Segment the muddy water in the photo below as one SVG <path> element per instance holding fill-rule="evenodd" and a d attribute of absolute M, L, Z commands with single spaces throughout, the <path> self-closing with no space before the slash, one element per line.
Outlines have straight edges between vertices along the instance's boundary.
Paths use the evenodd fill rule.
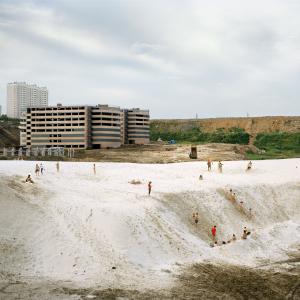
<path fill-rule="evenodd" d="M 73 288 L 65 284 L 60 283 L 40 282 L 27 282 L 10 278 L 9 280 L 0 282 L 0 299 L 98 299 L 139 299 L 143 300 L 148 299 L 296 299 L 300 299 L 300 258 L 298 257 L 282 262 L 278 262 L 276 266 L 271 270 L 255 269 L 226 265 L 197 264 L 184 270 L 182 274 L 177 277 L 176 285 L 169 290 L 152 290 L 144 291 L 117 289 L 100 289 L 95 287 L 91 289 L 77 288 Z M 278 269 L 279 265 L 285 266 L 279 271 Z"/>

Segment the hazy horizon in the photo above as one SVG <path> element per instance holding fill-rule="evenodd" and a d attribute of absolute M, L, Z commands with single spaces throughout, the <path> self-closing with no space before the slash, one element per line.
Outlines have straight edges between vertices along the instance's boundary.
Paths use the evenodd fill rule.
<path fill-rule="evenodd" d="M 300 116 L 300 87 L 299 83 L 300 67 L 300 20 L 299 16 L 300 2 L 291 0 L 284 1 L 274 0 L 242 2 L 236 0 L 207 2 L 202 0 L 130 1 L 69 1 L 65 0 L 41 1 L 0 0 L 0 102 L 2 113 L 6 113 L 6 86 L 8 82 L 21 81 L 47 87 L 49 92 L 49 105 L 55 105 L 59 102 L 65 105 L 90 104 L 106 104 L 129 108 L 134 107 L 149 109 L 152 119 L 193 118 L 198 114 L 198 118 L 230 117 L 263 116 Z"/>

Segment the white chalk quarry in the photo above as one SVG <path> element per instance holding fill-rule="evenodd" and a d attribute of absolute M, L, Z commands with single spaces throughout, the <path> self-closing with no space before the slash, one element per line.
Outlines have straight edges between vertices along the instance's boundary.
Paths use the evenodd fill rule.
<path fill-rule="evenodd" d="M 245 172 L 247 161 L 224 162 L 223 173 L 218 173 L 216 162 L 211 172 L 206 171 L 206 162 L 198 162 L 156 165 L 117 163 L 96 163 L 97 174 L 93 174 L 93 163 L 60 163 L 60 173 L 56 171 L 55 162 L 44 162 L 45 174 L 40 176 L 34 176 L 35 162 L 15 161 L 0 161 L 0 208 L 1 268 L 3 272 L 27 277 L 69 282 L 83 286 L 150 288 L 161 287 L 171 284 L 180 267 L 197 262 L 226 263 L 256 267 L 288 258 L 288 254 L 298 250 L 300 242 L 300 159 L 271 161 L 254 161 L 252 171 Z M 213 225 L 217 225 L 217 237 L 219 242 L 229 240 L 234 232 L 238 236 L 238 241 L 211 249 L 211 235 L 210 230 Z M 227 200 L 225 191 L 231 188 L 237 194 L 237 204 Z M 251 234 L 247 240 L 240 239 L 244 225 L 250 230 Z M 199 212 L 199 224 L 195 225 L 192 218 L 192 212 Z M 32 173 L 34 184 L 24 183 L 27 174 Z M 150 179 L 153 183 L 152 194 L 148 197 L 147 184 Z M 133 179 L 140 180 L 142 184 L 129 184 Z M 198 180 L 201 173 L 205 180 Z"/>

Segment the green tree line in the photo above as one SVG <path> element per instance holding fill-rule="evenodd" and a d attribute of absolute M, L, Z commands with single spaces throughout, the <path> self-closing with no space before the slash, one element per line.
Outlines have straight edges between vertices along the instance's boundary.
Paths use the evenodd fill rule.
<path fill-rule="evenodd" d="M 173 139 L 180 143 L 186 142 L 191 143 L 204 143 L 208 142 L 219 143 L 245 144 L 249 144 L 250 135 L 243 129 L 235 127 L 230 128 L 229 130 L 225 130 L 224 128 L 220 128 L 213 132 L 212 133 L 202 132 L 200 128 L 196 127 L 186 130 L 179 131 L 173 132 L 165 130 L 161 130 L 154 125 L 150 125 L 150 139 L 154 141 L 160 139 L 167 141 Z"/>

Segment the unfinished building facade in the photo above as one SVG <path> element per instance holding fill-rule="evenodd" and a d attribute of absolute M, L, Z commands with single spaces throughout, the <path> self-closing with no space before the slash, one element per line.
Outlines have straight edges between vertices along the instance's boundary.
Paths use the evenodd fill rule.
<path fill-rule="evenodd" d="M 60 105 L 49 107 L 36 107 L 28 108 L 25 114 L 21 120 L 20 129 L 20 144 L 24 147 L 59 147 L 89 149 L 111 148 L 115 148 L 119 147 L 123 144 L 144 144 L 149 143 L 149 111 L 137 109 L 123 109 L 106 105 L 86 106 L 64 106 Z"/>

